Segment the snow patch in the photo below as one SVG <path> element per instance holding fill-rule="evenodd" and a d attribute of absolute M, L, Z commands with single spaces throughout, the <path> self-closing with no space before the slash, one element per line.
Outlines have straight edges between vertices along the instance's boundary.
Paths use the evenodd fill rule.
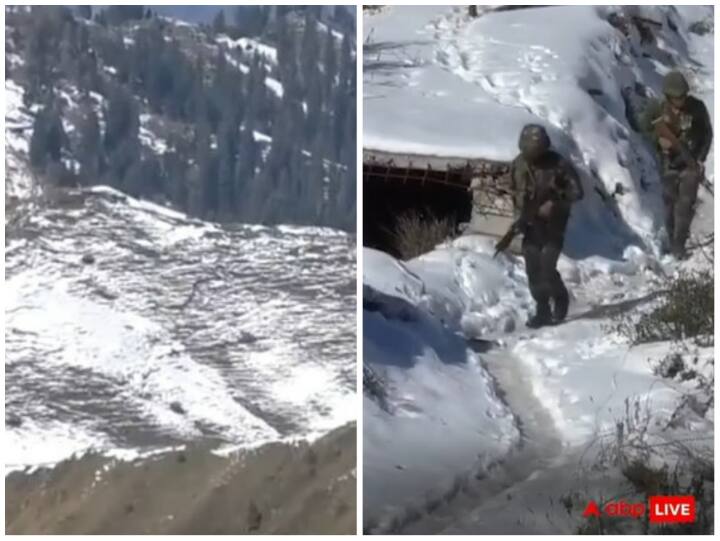
<path fill-rule="evenodd" d="M 278 436 L 274 429 L 253 415 L 235 401 L 221 376 L 207 366 L 195 363 L 179 344 L 175 344 L 160 326 L 136 314 L 124 312 L 107 305 L 73 295 L 65 282 L 56 280 L 39 289 L 37 285 L 43 278 L 27 272 L 8 279 L 8 327 L 16 333 L 34 334 L 54 343 L 58 352 L 44 358 L 45 365 L 72 366 L 88 370 L 117 379 L 127 380 L 123 390 L 126 402 L 139 408 L 158 423 L 179 435 L 190 436 L 197 434 L 196 420 L 222 427 L 240 441 L 270 440 Z M 182 416 L 172 411 L 168 405 L 174 401 L 182 403 L 187 415 Z M 6 364 L 13 364 L 14 359 L 6 359 Z"/>
<path fill-rule="evenodd" d="M 242 37 L 235 40 L 226 35 L 221 35 L 216 38 L 217 42 L 228 47 L 230 49 L 241 49 L 245 54 L 254 55 L 256 52 L 267 59 L 274 63 L 277 63 L 277 52 L 276 48 L 260 42 L 260 41 L 245 37 Z"/>
<path fill-rule="evenodd" d="M 254 140 L 257 142 L 264 143 L 272 143 L 272 137 L 268 135 L 258 131 L 254 130 L 253 133 Z"/>
<path fill-rule="evenodd" d="M 275 79 L 270 77 L 266 77 L 265 84 L 278 98 L 282 98 L 284 94 L 283 86 L 281 82 Z"/>

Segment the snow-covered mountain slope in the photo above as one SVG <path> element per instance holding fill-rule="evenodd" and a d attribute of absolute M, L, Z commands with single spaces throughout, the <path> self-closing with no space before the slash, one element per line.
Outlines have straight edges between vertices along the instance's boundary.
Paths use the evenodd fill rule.
<path fill-rule="evenodd" d="M 582 175 L 586 193 L 568 233 L 566 250 L 581 258 L 595 252 L 618 258 L 629 244 L 646 243 L 650 249 L 657 249 L 657 232 L 661 225 L 661 200 L 654 158 L 647 144 L 633 128 L 634 116 L 648 95 L 658 94 L 663 74 L 678 66 L 689 76 L 694 94 L 703 99 L 713 115 L 713 33 L 700 35 L 690 30 L 695 22 L 712 20 L 712 7 L 558 6 L 497 12 L 489 10 L 474 20 L 467 15 L 467 6 L 391 6 L 364 17 L 364 147 L 375 150 L 509 161 L 517 154 L 517 137 L 524 123 L 540 122 L 549 129 L 554 146 L 573 161 Z M 653 39 L 646 40 L 634 23 L 644 19 Z M 627 194 L 614 201 L 603 194 L 611 194 L 619 183 Z M 710 180 L 714 177 L 712 151 L 706 165 Z"/>
<path fill-rule="evenodd" d="M 714 348 L 693 346 L 688 353 L 699 378 L 663 378 L 656 365 L 677 346 L 669 341 L 634 347 L 616 330 L 615 314 L 649 312 L 672 276 L 700 269 L 712 272 L 712 262 L 700 244 L 713 232 L 713 197 L 702 188 L 692 232 L 692 258 L 681 263 L 657 255 L 663 223 L 658 176 L 651 151 L 631 125 L 632 109 L 643 105 L 635 87 L 657 94 L 662 75 L 677 65 L 690 75 L 694 92 L 713 110 L 713 33 L 689 32 L 697 21 L 711 22 L 712 8 L 554 7 L 485 13 L 475 20 L 465 15 L 467 8 L 390 6 L 365 16 L 365 147 L 380 150 L 508 160 L 517 153 L 517 135 L 525 122 L 541 122 L 550 128 L 556 146 L 571 157 L 583 177 L 587 197 L 574 208 L 559 269 L 571 292 L 571 312 L 566 324 L 531 332 L 523 327 L 534 308 L 522 259 L 510 255 L 494 258 L 492 240 L 466 235 L 406 263 L 365 248 L 364 289 L 365 352 L 364 455 L 365 529 L 370 532 L 495 534 L 508 533 L 575 533 L 582 524 L 582 510 L 590 497 L 603 501 L 621 495 L 642 501 L 617 468 L 607 467 L 609 450 L 618 442 L 618 422 L 652 448 L 645 462 L 654 467 L 677 465 L 677 444 L 711 457 L 715 411 L 697 386 L 700 378 L 713 379 Z M 633 17 L 649 20 L 654 39 L 641 38 Z M 616 182 L 624 186 L 627 195 L 610 198 Z M 706 164 L 709 179 L 714 177 L 712 152 Z M 703 407 L 686 408 L 689 394 Z M 621 526 L 637 533 L 638 523 Z"/>
<path fill-rule="evenodd" d="M 6 226 L 6 426 L 5 461 L 11 467 L 53 462 L 91 446 L 104 450 L 148 450 L 200 438 L 250 446 L 284 438 L 313 437 L 354 418 L 355 255 L 353 238 L 341 232 L 320 228 L 243 226 L 225 227 L 195 220 L 157 205 L 135 200 L 109 188 L 49 192 L 14 206 Z"/>
<path fill-rule="evenodd" d="M 55 462 L 91 448 L 123 457 L 156 452 L 191 440 L 210 440 L 211 445 L 253 447 L 269 441 L 316 437 L 355 418 L 355 243 L 353 235 L 330 228 L 285 226 L 225 225 L 196 219 L 162 205 L 135 198 L 109 187 L 54 188 L 39 169 L 31 169 L 29 156 L 34 123 L 42 105 L 29 99 L 28 58 L 21 30 L 31 20 L 10 8 L 6 33 L 8 77 L 5 83 L 5 187 L 6 237 L 5 327 L 6 420 L 5 465 L 10 469 Z M 90 28 L 92 51 L 87 44 L 80 54 L 96 59 L 102 93 L 123 82 L 121 60 L 151 26 L 161 28 L 160 38 L 185 55 L 214 59 L 203 68 L 212 71 L 223 54 L 231 71 L 252 65 L 262 76 L 257 87 L 275 107 L 284 93 L 277 61 L 278 50 L 265 39 L 231 38 L 179 21 L 162 19 L 110 27 L 77 18 L 67 28 Z M 75 172 L 84 156 L 79 141 L 84 111 L 90 108 L 99 116 L 100 136 L 105 135 L 109 96 L 84 88 L 65 70 L 51 81 L 69 143 L 60 156 L 66 170 Z M 143 156 L 164 160 L 175 144 L 198 127 L 190 117 L 181 123 L 138 94 L 132 96 L 138 110 L 138 134 Z M 263 158 L 271 151 L 272 137 L 254 131 Z M 100 54 L 105 38 L 117 44 L 123 55 Z M 185 180 L 169 174 L 166 185 L 178 189 Z M 132 178 L 138 186 L 152 184 L 142 171 Z M 93 177 L 69 184 L 94 185 L 104 181 Z M 271 132 L 270 125 L 257 119 L 255 128 Z M 53 14 L 42 12 L 48 26 L 54 28 Z M 168 201 L 160 194 L 153 194 L 154 201 Z"/>

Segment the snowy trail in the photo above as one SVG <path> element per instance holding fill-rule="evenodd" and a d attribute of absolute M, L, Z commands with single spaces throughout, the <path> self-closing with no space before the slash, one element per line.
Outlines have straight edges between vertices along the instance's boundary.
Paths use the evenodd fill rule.
<path fill-rule="evenodd" d="M 401 534 L 435 534 L 441 532 L 450 525 L 457 523 L 460 517 L 465 517 L 488 501 L 553 464 L 562 451 L 562 441 L 550 414 L 533 393 L 531 384 L 518 358 L 504 349 L 484 354 L 485 366 L 496 381 L 498 393 L 516 416 L 522 437 L 514 450 L 485 471 L 468 479 L 462 490 L 457 492 L 443 505 L 424 515 L 416 516 L 405 524 Z M 480 523 L 483 533 L 508 533 L 504 532 L 491 532 L 495 520 L 491 515 L 485 523 Z"/>
<path fill-rule="evenodd" d="M 436 497 L 422 506 L 410 505 L 391 520 L 381 521 L 385 528 L 372 533 L 431 534 L 519 534 L 570 531 L 577 527 L 577 516 L 565 511 L 561 498 L 579 486 L 590 485 L 596 490 L 615 489 L 617 480 L 606 480 L 611 476 L 590 479 L 586 468 L 595 451 L 584 454 L 607 435 L 608 424 L 621 417 L 622 405 L 627 398 L 639 397 L 656 406 L 658 417 L 670 411 L 679 389 L 647 372 L 647 358 L 667 347 L 662 343 L 635 350 L 602 335 L 610 317 L 654 301 L 661 291 L 637 291 L 637 284 L 622 283 L 603 292 L 611 297 L 623 289 L 630 289 L 635 293 L 615 303 L 598 303 L 598 286 L 587 284 L 575 291 L 577 298 L 567 322 L 559 326 L 533 330 L 523 328 L 504 336 L 493 349 L 487 350 L 487 342 L 468 341 L 468 347 L 475 350 L 492 379 L 495 393 L 513 415 L 521 436 L 518 442 L 504 455 L 460 479 L 441 497 Z M 522 519 L 515 521 L 512 517 L 522 509 Z"/>
<path fill-rule="evenodd" d="M 656 375 L 647 359 L 661 359 L 669 346 L 663 342 L 631 349 L 625 340 L 609 330 L 615 316 L 655 303 L 663 288 L 661 275 L 675 275 L 677 264 L 629 252 L 624 262 L 561 260 L 561 269 L 574 297 L 566 324 L 535 330 L 525 329 L 527 287 L 520 262 L 512 258 L 494 258 L 480 238 L 462 238 L 412 262 L 402 263 L 367 248 L 364 282 L 387 292 L 388 299 L 376 301 L 385 308 L 376 313 L 365 305 L 365 354 L 386 384 L 389 401 L 412 407 L 412 415 L 381 410 L 365 397 L 366 530 L 370 533 L 479 533 L 507 533 L 507 520 L 496 520 L 499 512 L 507 519 L 526 504 L 542 510 L 535 518 L 512 526 L 518 533 L 572 531 L 577 525 L 557 501 L 563 495 L 558 486 L 573 490 L 572 480 L 583 483 L 595 452 L 582 456 L 590 442 L 606 442 L 614 433 L 615 423 L 625 415 L 627 401 L 654 407 L 659 419 L 671 416 L 681 392 Z M 542 518 L 552 497 L 556 504 L 552 521 Z M 403 309 L 390 309 L 390 299 L 401 297 Z M 462 378 L 462 386 L 449 385 L 453 373 Z M 703 256 L 696 254 L 695 259 L 681 266 L 699 266 Z M 495 415 L 486 415 L 487 404 L 493 404 Z M 509 498 L 522 500 L 524 504 L 508 505 Z M 505 331 L 508 316 L 515 331 Z M 561 519 L 569 523 L 555 528 Z"/>

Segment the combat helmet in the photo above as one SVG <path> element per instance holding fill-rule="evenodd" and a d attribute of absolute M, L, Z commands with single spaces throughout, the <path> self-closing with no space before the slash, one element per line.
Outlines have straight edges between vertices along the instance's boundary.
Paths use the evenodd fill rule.
<path fill-rule="evenodd" d="M 689 91 L 689 85 L 686 79 L 682 73 L 678 71 L 670 71 L 665 77 L 663 83 L 663 91 L 665 95 L 671 98 L 681 98 L 687 95 Z"/>
<path fill-rule="evenodd" d="M 543 126 L 536 124 L 529 124 L 524 126 L 521 132 L 518 145 L 521 152 L 524 157 L 532 160 L 536 159 L 550 149 L 551 144 L 549 136 L 547 132 Z"/>

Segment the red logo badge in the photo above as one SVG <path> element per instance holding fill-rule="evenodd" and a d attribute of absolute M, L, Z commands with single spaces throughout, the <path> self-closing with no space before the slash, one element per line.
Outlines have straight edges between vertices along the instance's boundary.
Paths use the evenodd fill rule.
<path fill-rule="evenodd" d="M 597 517 L 601 516 L 600 509 L 598 505 L 595 501 L 591 500 L 586 507 L 583 513 L 583 517 L 593 516 Z"/>
<path fill-rule="evenodd" d="M 696 521 L 696 505 L 694 496 L 651 496 L 649 499 L 649 521 L 652 523 L 689 523 Z"/>

